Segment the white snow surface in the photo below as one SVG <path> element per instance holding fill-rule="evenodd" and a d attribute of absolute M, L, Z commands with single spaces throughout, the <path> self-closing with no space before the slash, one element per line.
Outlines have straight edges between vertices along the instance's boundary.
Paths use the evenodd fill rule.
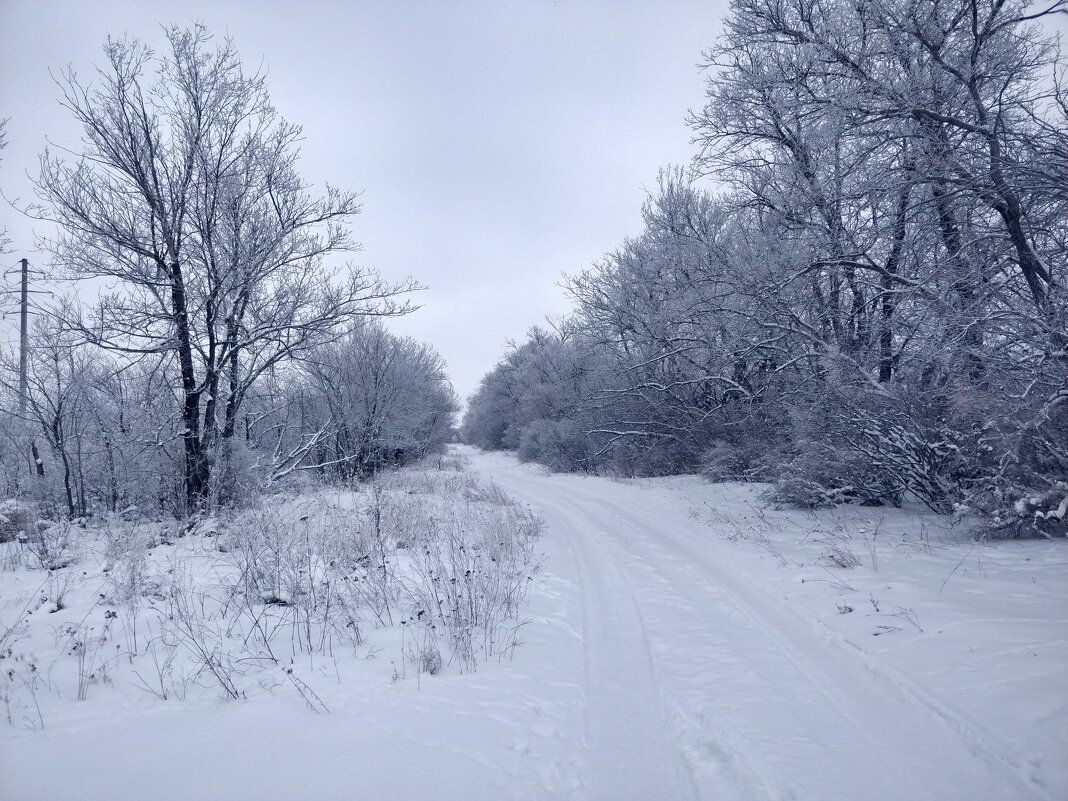
<path fill-rule="evenodd" d="M 331 712 L 315 715 L 299 697 L 271 691 L 236 702 L 200 695 L 180 701 L 121 691 L 120 684 L 95 686 L 86 701 L 47 699 L 43 731 L 0 722 L 0 797 L 6 801 L 167 799 L 409 799 L 768 800 L 937 799 L 1062 799 L 1068 796 L 1068 548 L 1065 542 L 972 543 L 964 533 L 923 511 L 849 508 L 817 513 L 770 510 L 757 499 L 759 487 L 706 483 L 696 477 L 620 480 L 549 473 L 506 456 L 461 449 L 478 471 L 544 518 L 543 567 L 534 578 L 522 641 L 511 660 L 485 662 L 473 674 L 446 667 L 440 675 L 391 679 L 397 643 L 370 631 L 366 658 L 341 665 L 312 663 L 297 666 Z M 0 574 L 0 623 L 14 616 L 29 579 Z M 61 626 L 65 610 L 46 616 L 43 611 L 33 626 Z M 37 633 L 31 643 L 43 651 L 52 638 Z"/>

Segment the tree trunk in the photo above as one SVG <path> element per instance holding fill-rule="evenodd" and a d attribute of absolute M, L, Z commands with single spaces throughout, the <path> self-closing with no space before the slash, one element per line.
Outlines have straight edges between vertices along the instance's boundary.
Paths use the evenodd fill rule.
<path fill-rule="evenodd" d="M 44 463 L 40 456 L 35 440 L 31 441 L 31 454 L 33 459 L 35 471 L 38 477 L 44 478 L 45 474 Z"/>
<path fill-rule="evenodd" d="M 184 470 L 184 498 L 186 514 L 191 514 L 205 506 L 210 476 L 210 466 L 203 449 L 199 434 L 200 430 L 199 408 L 200 396 L 194 370 L 185 287 L 180 264 L 175 260 L 170 267 L 173 321 L 175 326 L 176 348 L 181 374 L 183 395 L 182 418 L 183 429 L 181 435 L 183 440 L 185 461 Z"/>
<path fill-rule="evenodd" d="M 906 183 L 902 188 L 896 204 L 891 248 L 880 283 L 881 295 L 880 301 L 881 323 L 880 338 L 879 383 L 887 383 L 891 381 L 894 368 L 893 339 L 893 318 L 895 310 L 893 277 L 897 275 L 906 232 L 907 215 L 911 183 Z"/>

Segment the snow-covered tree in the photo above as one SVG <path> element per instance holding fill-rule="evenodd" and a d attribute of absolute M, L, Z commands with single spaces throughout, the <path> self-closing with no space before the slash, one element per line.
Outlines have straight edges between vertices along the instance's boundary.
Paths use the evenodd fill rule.
<path fill-rule="evenodd" d="M 1058 49 L 1036 22 L 1065 9 L 1062 1 L 1042 6 L 992 0 L 879 0 L 861 5 L 807 0 L 735 0 L 719 43 L 709 51 L 706 103 L 690 117 L 699 148 L 692 170 L 667 170 L 644 207 L 644 230 L 567 283 L 576 305 L 570 326 L 584 335 L 583 363 L 590 376 L 582 402 L 556 414 L 557 423 L 585 435 L 593 450 L 569 467 L 614 469 L 621 456 L 633 471 L 653 473 L 704 467 L 715 477 L 775 479 L 805 498 L 897 503 L 908 494 L 941 511 L 968 504 L 1003 522 L 1028 524 L 1038 517 L 1018 512 L 1017 498 L 1047 498 L 1054 513 L 1068 468 L 1068 300 L 1064 285 L 1068 207 L 1060 170 L 1068 145 Z M 517 357 L 538 347 L 534 335 L 495 369 L 472 401 L 465 427 L 477 444 L 515 448 L 545 427 L 524 409 L 555 393 L 518 376 Z"/>
<path fill-rule="evenodd" d="M 70 68 L 62 73 L 63 103 L 83 128 L 82 152 L 71 160 L 45 152 L 37 185 L 42 215 L 57 223 L 58 234 L 46 243 L 56 265 L 72 278 L 111 278 L 117 289 L 65 323 L 95 345 L 118 354 L 162 356 L 178 387 L 177 433 L 182 443 L 184 502 L 189 511 L 209 502 L 213 466 L 221 444 L 234 437 L 240 409 L 254 384 L 267 371 L 340 336 L 357 319 L 370 314 L 398 314 L 408 309 L 395 298 L 411 285 L 388 285 L 367 270 L 332 268 L 327 257 L 354 248 L 346 223 L 359 211 L 355 195 L 332 188 L 316 197 L 297 171 L 299 127 L 282 120 L 271 104 L 262 74 L 247 75 L 230 40 L 215 45 L 206 28 L 167 28 L 167 47 L 158 54 L 136 39 L 109 39 L 105 49 L 107 64 L 89 85 Z"/>

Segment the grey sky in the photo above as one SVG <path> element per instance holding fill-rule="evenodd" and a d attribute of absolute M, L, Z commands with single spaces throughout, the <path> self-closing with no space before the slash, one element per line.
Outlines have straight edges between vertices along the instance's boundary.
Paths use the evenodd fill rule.
<path fill-rule="evenodd" d="M 310 180 L 363 191 L 364 212 L 355 220 L 354 233 L 365 249 L 355 259 L 395 279 L 409 274 L 431 288 L 419 297 L 425 308 L 392 328 L 433 343 L 447 359 L 456 388 L 465 397 L 500 355 L 505 342 L 568 304 L 557 283 L 563 271 L 576 272 L 638 230 L 643 187 L 653 186 L 659 166 L 686 161 L 692 153 L 684 114 L 702 102 L 703 82 L 696 64 L 716 35 L 724 2 L 589 2 L 405 3 L 187 2 L 183 4 L 30 2 L 0 1 L 0 117 L 10 117 L 0 183 L 7 197 L 31 198 L 25 172 L 34 171 L 45 137 L 76 148 L 78 133 L 61 107 L 47 70 L 71 63 L 85 76 L 100 61 L 105 36 L 127 32 L 159 45 L 161 23 L 202 20 L 217 34 L 230 33 L 250 68 L 264 62 L 276 107 L 305 129 L 303 172 Z M 7 225 L 16 250 L 3 263 L 31 254 L 31 224 L 0 208 L 0 227 Z"/>

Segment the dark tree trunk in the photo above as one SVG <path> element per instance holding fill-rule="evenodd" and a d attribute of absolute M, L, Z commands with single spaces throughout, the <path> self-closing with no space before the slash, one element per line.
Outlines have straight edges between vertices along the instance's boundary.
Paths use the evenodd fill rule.
<path fill-rule="evenodd" d="M 963 238 L 943 182 L 936 180 L 932 185 L 932 192 L 935 202 L 941 235 L 953 272 L 952 288 L 958 299 L 960 310 L 966 319 L 961 322 L 965 328 L 963 345 L 967 376 L 975 384 L 982 380 L 985 367 L 982 352 L 984 336 L 980 321 L 980 310 L 976 308 L 980 298 L 980 288 L 977 284 L 977 277 L 971 273 L 972 268 L 965 256 Z"/>
<path fill-rule="evenodd" d="M 898 273 L 899 265 L 907 228 L 906 223 L 911 183 L 906 183 L 902 188 L 896 205 L 891 248 L 880 283 L 881 295 L 880 303 L 881 321 L 880 340 L 879 383 L 890 383 L 894 369 L 893 336 L 893 319 L 895 308 L 893 279 Z"/>
<path fill-rule="evenodd" d="M 169 266 L 177 353 L 181 375 L 183 395 L 182 418 L 182 437 L 184 448 L 184 499 L 187 515 L 205 506 L 210 476 L 210 466 L 205 454 L 200 437 L 200 397 L 194 369 L 184 279 L 180 264 L 176 261 Z"/>
<path fill-rule="evenodd" d="M 45 473 L 44 464 L 37 447 L 35 441 L 31 441 L 31 453 L 33 460 L 36 473 L 38 477 L 44 477 Z"/>

